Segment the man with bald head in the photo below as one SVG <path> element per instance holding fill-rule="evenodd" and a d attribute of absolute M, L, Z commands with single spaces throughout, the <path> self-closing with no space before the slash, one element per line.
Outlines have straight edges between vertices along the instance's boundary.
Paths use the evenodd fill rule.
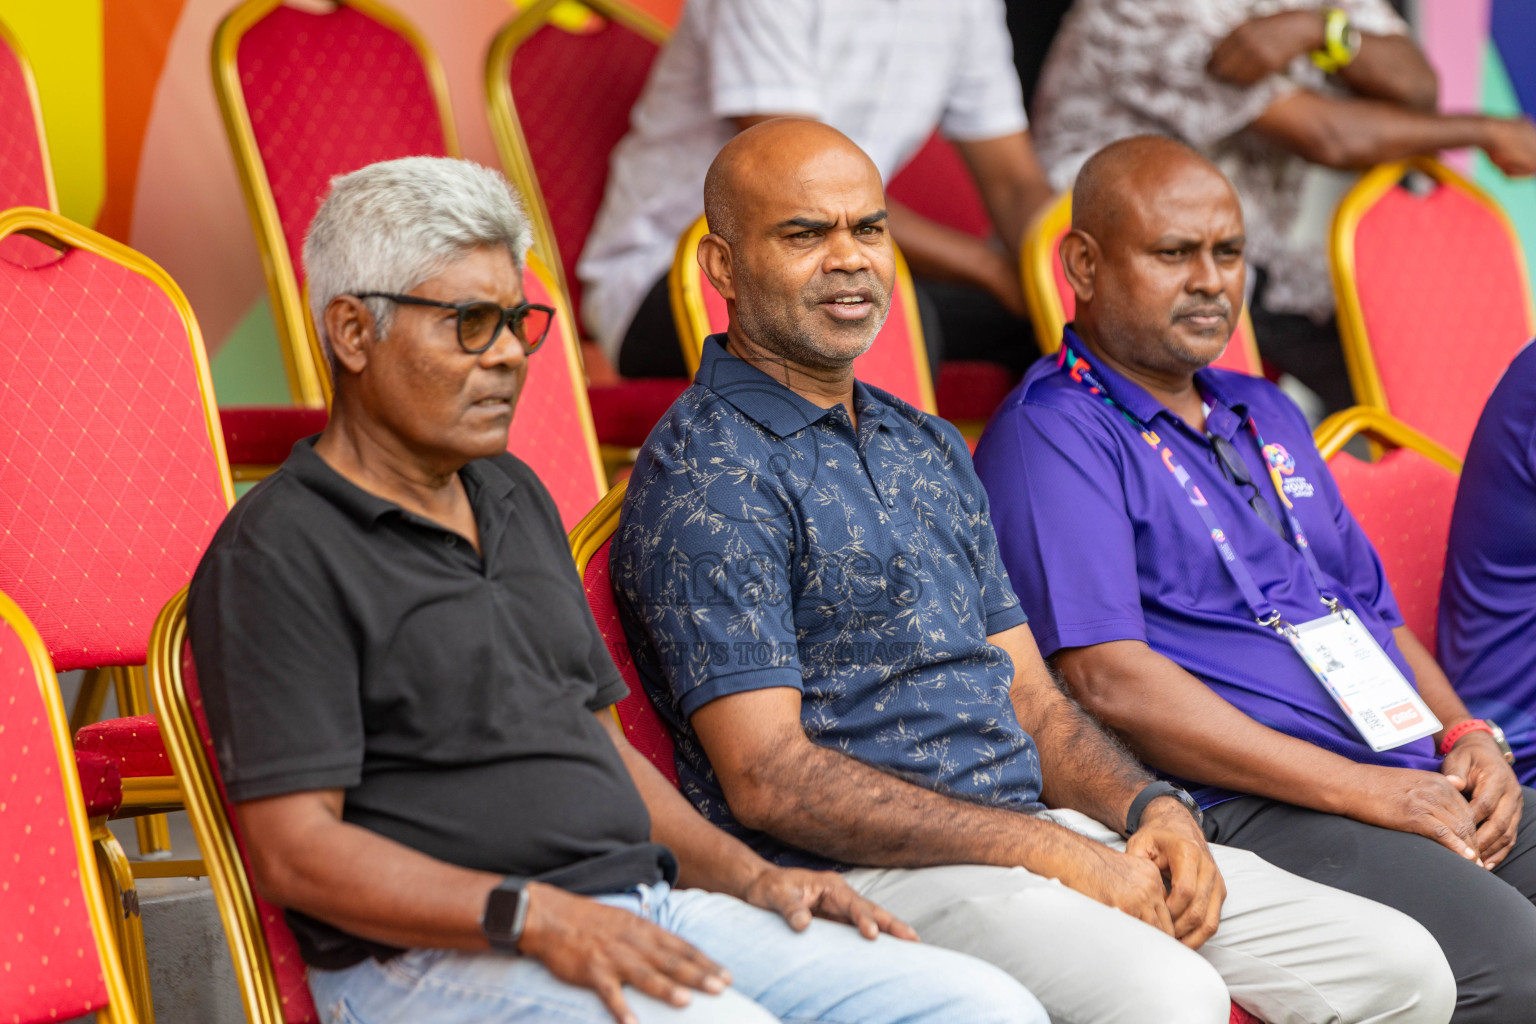
<path fill-rule="evenodd" d="M 888 311 L 894 268 L 880 177 L 865 155 L 837 131 L 809 121 L 775 120 L 745 131 L 723 149 L 706 178 L 711 233 L 701 241 L 697 259 L 730 308 L 728 333 L 708 338 L 696 381 L 652 432 L 636 463 L 611 556 L 620 612 L 642 681 L 675 738 L 680 786 L 706 816 L 778 864 L 841 869 L 854 889 L 904 915 L 927 941 L 990 959 L 1025 983 L 1058 1022 L 1225 1022 L 1233 996 L 1268 1021 L 1445 1021 L 1452 997 L 1450 973 L 1429 935 L 1403 915 L 1280 871 L 1248 853 L 1208 846 L 1180 790 L 1159 783 L 1054 685 L 998 557 L 985 494 L 954 427 L 854 378 L 853 361 L 870 346 Z"/>
<path fill-rule="evenodd" d="M 1077 699 L 1163 777 L 1183 780 L 1203 808 L 1207 839 L 1254 852 L 1289 871 L 1397 908 L 1429 929 L 1458 978 L 1456 1021 L 1536 1021 L 1536 833 L 1523 809 L 1524 795 L 1487 723 L 1472 719 L 1431 656 L 1403 623 L 1378 556 L 1345 504 L 1299 410 L 1266 380 L 1209 368 L 1228 342 L 1244 300 L 1244 222 L 1234 188 L 1212 164 L 1179 142 L 1141 136 L 1107 146 L 1085 164 L 1073 196 L 1074 223 L 1059 252 L 1078 305 L 1059 355 L 1039 361 L 995 416 L 977 449 L 976 466 L 991 499 L 1002 556 L 1041 643 Z"/>

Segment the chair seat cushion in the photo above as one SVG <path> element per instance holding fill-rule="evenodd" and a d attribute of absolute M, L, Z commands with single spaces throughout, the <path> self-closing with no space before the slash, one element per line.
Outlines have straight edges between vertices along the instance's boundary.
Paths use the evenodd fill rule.
<path fill-rule="evenodd" d="M 151 715 L 110 719 L 85 726 L 75 736 L 76 751 L 87 751 L 103 755 L 115 762 L 124 778 L 173 775 L 156 719 Z"/>
<path fill-rule="evenodd" d="M 87 816 L 91 818 L 113 814 L 122 803 L 122 777 L 117 762 L 105 755 L 91 751 L 76 750 L 75 755 L 77 771 L 80 780 Z"/>
<path fill-rule="evenodd" d="M 219 412 L 229 461 L 233 465 L 246 466 L 279 465 L 287 459 L 294 442 L 323 430 L 329 414 L 323 409 L 283 406 L 240 406 L 220 408 Z"/>
<path fill-rule="evenodd" d="M 936 402 L 939 415 L 951 421 L 987 421 L 1021 378 L 1001 364 L 976 360 L 947 360 L 941 364 L 936 385 Z"/>
<path fill-rule="evenodd" d="M 599 443 L 631 448 L 640 446 L 656 423 L 691 382 L 684 378 L 627 379 L 615 384 L 593 384 L 587 391 Z"/>

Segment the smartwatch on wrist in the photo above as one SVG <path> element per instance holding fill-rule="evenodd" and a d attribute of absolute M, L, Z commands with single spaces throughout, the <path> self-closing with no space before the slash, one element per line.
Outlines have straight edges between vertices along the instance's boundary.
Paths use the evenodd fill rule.
<path fill-rule="evenodd" d="M 1313 63 L 1327 74 L 1336 74 L 1352 63 L 1360 51 L 1363 41 L 1360 31 L 1352 24 L 1346 11 L 1339 8 L 1329 8 L 1324 12 L 1325 40 L 1323 48 L 1312 51 L 1310 55 Z"/>
<path fill-rule="evenodd" d="M 1467 719 L 1447 731 L 1441 741 L 1439 752 L 1442 757 L 1447 756 L 1458 742 L 1468 734 L 1480 731 L 1489 733 L 1495 741 L 1507 763 L 1514 764 L 1515 756 L 1501 728 L 1491 720 L 1483 719 Z"/>
<path fill-rule="evenodd" d="M 482 931 L 492 948 L 505 953 L 518 955 L 517 945 L 522 936 L 528 912 L 529 894 L 527 889 L 528 879 L 514 876 L 509 876 L 489 894 L 482 922 Z"/>
<path fill-rule="evenodd" d="M 1167 781 L 1154 781 L 1143 788 L 1133 800 L 1128 811 L 1125 826 L 1125 834 L 1129 836 L 1134 834 L 1140 826 L 1142 816 L 1147 806 L 1155 799 L 1166 796 L 1176 799 L 1190 814 L 1198 825 L 1203 825 L 1203 814 L 1198 804 L 1187 791 Z"/>

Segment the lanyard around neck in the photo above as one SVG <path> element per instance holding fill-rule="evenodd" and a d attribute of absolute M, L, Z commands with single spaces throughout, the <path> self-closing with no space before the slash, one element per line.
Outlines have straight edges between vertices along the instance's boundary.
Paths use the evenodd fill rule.
<path fill-rule="evenodd" d="M 1121 415 L 1140 435 L 1154 457 L 1159 458 L 1201 518 L 1227 570 L 1259 623 L 1283 631 L 1286 626 L 1277 607 L 1267 599 L 1254 580 L 1250 571 L 1225 534 L 1207 500 L 1188 472 L 1176 461 L 1170 447 L 1164 444 L 1155 431 L 1115 398 L 1097 376 L 1090 363 L 1064 343 L 1058 354 L 1057 365 L 1068 377 L 1088 390 Z M 1265 444 L 1254 419 L 1250 415 L 1245 423 L 1261 449 L 1270 480 L 1280 501 L 1297 550 L 1301 555 L 1324 604 L 1336 611 L 1339 603 L 1328 584 L 1289 500 L 1284 493 L 1272 448 Z"/>

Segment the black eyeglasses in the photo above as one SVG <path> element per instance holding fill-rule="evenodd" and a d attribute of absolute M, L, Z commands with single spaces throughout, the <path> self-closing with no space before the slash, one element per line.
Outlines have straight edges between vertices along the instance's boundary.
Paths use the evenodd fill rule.
<path fill-rule="evenodd" d="M 1238 487 L 1244 487 L 1249 489 L 1248 503 L 1265 523 L 1283 540 L 1287 540 L 1287 534 L 1275 511 L 1263 497 L 1253 480 L 1248 468 L 1235 446 L 1224 437 L 1210 435 L 1212 446 L 1224 476 Z"/>
<path fill-rule="evenodd" d="M 551 307 L 526 302 L 512 307 L 504 307 L 489 301 L 450 303 L 402 294 L 375 292 L 356 293 L 355 298 L 381 298 L 402 304 L 452 309 L 457 312 L 457 337 L 462 349 L 469 354 L 482 354 L 493 345 L 504 327 L 509 326 L 527 354 L 533 354 L 545 340 L 556 312 Z"/>

